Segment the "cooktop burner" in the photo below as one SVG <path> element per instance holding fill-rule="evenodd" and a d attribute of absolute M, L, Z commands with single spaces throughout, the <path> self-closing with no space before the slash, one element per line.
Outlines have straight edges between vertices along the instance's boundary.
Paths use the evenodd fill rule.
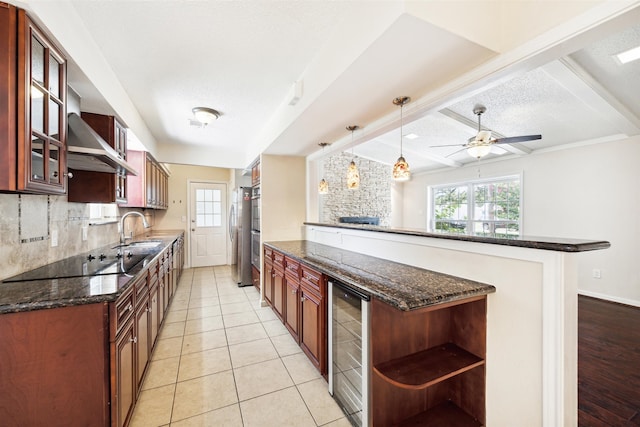
<path fill-rule="evenodd" d="M 124 253 L 117 252 L 107 253 L 95 253 L 73 256 L 3 280 L 3 282 L 15 282 L 48 279 L 54 279 L 127 273 L 151 253 L 133 253 L 125 251 Z"/>

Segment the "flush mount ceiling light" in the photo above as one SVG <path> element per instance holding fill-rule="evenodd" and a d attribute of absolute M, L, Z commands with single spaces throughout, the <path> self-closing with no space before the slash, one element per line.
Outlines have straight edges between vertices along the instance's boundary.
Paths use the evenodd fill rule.
<path fill-rule="evenodd" d="M 192 110 L 195 119 L 199 122 L 206 126 L 207 125 L 218 118 L 221 114 L 219 112 L 213 109 L 205 107 L 194 107 Z"/>
<path fill-rule="evenodd" d="M 396 162 L 393 167 L 393 179 L 396 181 L 406 181 L 410 179 L 410 168 L 404 157 L 402 152 L 403 134 L 402 127 L 403 129 L 403 119 L 402 110 L 404 105 L 411 101 L 410 97 L 403 96 L 403 97 L 394 98 L 393 103 L 396 105 L 400 106 L 400 120 L 401 118 L 400 127 L 400 156 Z"/>
<path fill-rule="evenodd" d="M 323 178 L 322 178 L 318 186 L 318 193 L 321 194 L 328 194 L 329 186 L 327 181 Z M 322 142 L 318 144 L 322 147 L 322 151 L 324 152 L 324 148 L 330 144 L 326 142 Z"/>
<path fill-rule="evenodd" d="M 624 64 L 640 59 L 640 46 L 637 46 L 637 47 L 627 50 L 618 54 L 614 55 L 617 60 L 622 64 Z"/>
<path fill-rule="evenodd" d="M 360 127 L 356 125 L 352 125 L 345 128 L 350 131 L 352 136 L 351 137 L 352 158 L 347 173 L 347 187 L 350 189 L 358 189 L 360 184 L 360 179 L 359 172 L 354 160 L 353 149 L 353 132 Z"/>

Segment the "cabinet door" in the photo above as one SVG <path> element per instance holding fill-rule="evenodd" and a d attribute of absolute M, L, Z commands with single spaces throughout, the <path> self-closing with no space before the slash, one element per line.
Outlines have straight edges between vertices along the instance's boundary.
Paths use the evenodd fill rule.
<path fill-rule="evenodd" d="M 115 139 L 114 147 L 116 151 L 125 162 L 127 158 L 127 129 L 116 120 L 115 123 L 115 131 L 114 135 Z M 116 201 L 119 203 L 127 203 L 127 187 L 126 183 L 127 177 L 126 172 L 121 170 L 116 173 Z"/>
<path fill-rule="evenodd" d="M 263 282 L 264 292 L 263 290 L 265 300 L 273 307 L 273 280 L 274 272 L 272 263 L 266 262 L 264 264 L 264 284 Z"/>
<path fill-rule="evenodd" d="M 115 421 L 115 426 L 120 427 L 126 424 L 132 412 L 135 396 L 135 388 L 136 384 L 135 371 L 135 362 L 134 343 L 135 339 L 134 330 L 134 324 L 132 320 L 128 326 L 124 328 L 117 338 L 114 344 L 114 352 L 115 364 L 114 375 L 115 383 L 112 390 L 112 416 Z"/>
<path fill-rule="evenodd" d="M 149 316 L 150 301 L 147 295 L 143 303 L 139 304 L 136 311 L 135 339 L 136 355 L 136 390 L 141 386 L 142 378 L 149 359 L 150 347 L 150 314 Z"/>
<path fill-rule="evenodd" d="M 150 339 L 151 349 L 155 344 L 158 333 L 159 327 L 159 321 L 158 308 L 159 306 L 157 281 L 151 288 L 150 284 L 149 309 L 149 319 Z"/>
<path fill-rule="evenodd" d="M 315 294 L 301 287 L 299 292 L 301 296 L 300 301 L 300 345 L 303 350 L 311 360 L 311 361 L 321 372 L 323 371 L 322 362 L 324 347 L 324 337 L 322 325 L 323 320 L 322 299 Z"/>
<path fill-rule="evenodd" d="M 274 267 L 273 272 L 273 307 L 276 313 L 280 319 L 284 321 L 285 310 L 284 309 L 284 289 L 285 285 L 284 276 L 284 272 L 278 268 Z"/>
<path fill-rule="evenodd" d="M 67 189 L 66 170 L 66 131 L 67 127 L 66 110 L 66 61 L 62 55 L 21 9 L 18 16 L 19 51 L 18 56 L 18 108 L 17 112 L 18 164 L 18 190 L 37 193 L 56 194 L 65 194 Z"/>
<path fill-rule="evenodd" d="M 285 325 L 295 340 L 299 343 L 299 310 L 300 306 L 299 297 L 299 282 L 296 281 L 288 276 L 285 276 L 286 289 L 285 290 Z"/>

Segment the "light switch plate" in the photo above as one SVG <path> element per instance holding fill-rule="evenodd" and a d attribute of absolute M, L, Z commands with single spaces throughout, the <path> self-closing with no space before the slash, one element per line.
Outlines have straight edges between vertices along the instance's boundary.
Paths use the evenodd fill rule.
<path fill-rule="evenodd" d="M 52 230 L 51 231 L 51 247 L 57 247 L 58 245 L 58 230 L 54 229 Z"/>

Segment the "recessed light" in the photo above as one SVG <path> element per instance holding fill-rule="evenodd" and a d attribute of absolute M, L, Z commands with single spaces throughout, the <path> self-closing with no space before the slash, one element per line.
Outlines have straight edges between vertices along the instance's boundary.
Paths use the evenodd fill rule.
<path fill-rule="evenodd" d="M 620 53 L 616 55 L 615 56 L 620 63 L 624 64 L 640 59 L 640 46 L 636 47 Z"/>
<path fill-rule="evenodd" d="M 404 136 L 404 137 L 410 140 L 416 139 L 420 136 L 414 133 L 410 133 L 405 135 Z"/>

